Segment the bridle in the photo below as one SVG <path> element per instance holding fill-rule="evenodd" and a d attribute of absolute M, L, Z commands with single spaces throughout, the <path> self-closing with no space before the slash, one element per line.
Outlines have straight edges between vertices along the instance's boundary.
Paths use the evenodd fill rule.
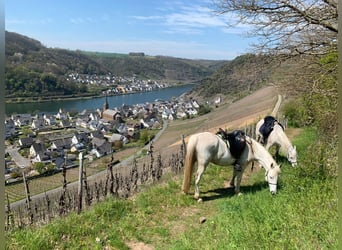
<path fill-rule="evenodd" d="M 266 179 L 268 184 L 270 185 L 274 185 L 277 186 L 278 184 L 277 183 L 273 183 L 269 181 L 268 173 L 269 171 L 268 169 L 265 174 Z"/>

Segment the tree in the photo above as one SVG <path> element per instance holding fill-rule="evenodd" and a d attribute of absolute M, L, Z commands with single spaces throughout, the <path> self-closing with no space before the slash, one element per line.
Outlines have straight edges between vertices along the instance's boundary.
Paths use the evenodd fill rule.
<path fill-rule="evenodd" d="M 297 0 L 214 0 L 214 9 L 220 15 L 225 15 L 232 14 L 230 20 L 235 20 L 235 23 L 229 23 L 229 25 L 234 25 L 241 24 L 250 26 L 252 29 L 249 35 L 260 37 L 259 43 L 255 45 L 258 51 L 264 53 L 279 54 L 289 56 L 304 55 L 323 55 L 329 53 L 333 50 L 337 50 L 338 18 L 338 4 L 337 0 L 307 0 L 303 1 Z"/>
<path fill-rule="evenodd" d="M 34 169 L 40 174 L 44 173 L 45 171 L 45 164 L 41 162 L 36 162 L 34 165 Z"/>

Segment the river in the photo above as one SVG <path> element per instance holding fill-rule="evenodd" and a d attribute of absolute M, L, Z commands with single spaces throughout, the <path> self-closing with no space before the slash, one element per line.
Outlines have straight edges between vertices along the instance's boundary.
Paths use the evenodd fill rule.
<path fill-rule="evenodd" d="M 80 112 L 84 110 L 91 110 L 102 109 L 103 105 L 105 102 L 105 96 L 97 97 L 89 99 L 67 100 L 60 100 L 45 102 L 19 103 L 11 103 L 5 104 L 6 115 L 16 114 L 31 113 L 43 112 L 44 113 L 57 113 L 60 108 L 66 111 L 75 111 Z M 178 97 L 183 94 L 191 90 L 195 85 L 193 84 L 188 84 L 180 86 L 161 89 L 148 92 L 144 92 L 131 94 L 112 96 L 107 97 L 109 108 L 119 107 L 123 105 L 133 105 L 138 104 L 149 103 L 153 102 L 157 99 L 164 100 L 170 100 L 174 97 Z"/>

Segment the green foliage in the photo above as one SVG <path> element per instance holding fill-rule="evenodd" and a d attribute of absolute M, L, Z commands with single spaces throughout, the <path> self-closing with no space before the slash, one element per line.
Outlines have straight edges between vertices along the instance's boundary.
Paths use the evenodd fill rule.
<path fill-rule="evenodd" d="M 53 173 L 55 170 L 56 166 L 52 163 L 48 163 L 45 167 L 45 173 Z"/>
<path fill-rule="evenodd" d="M 337 129 L 338 125 L 337 108 L 338 93 L 337 86 L 337 69 L 338 57 L 337 53 L 333 52 L 332 53 L 321 58 L 320 58 L 318 67 L 317 67 L 312 70 L 312 78 L 308 82 L 306 90 L 302 97 L 303 108 L 305 109 L 308 124 L 317 127 L 322 136 L 321 139 L 326 140 L 328 144 L 337 140 Z"/>
<path fill-rule="evenodd" d="M 34 164 L 34 168 L 39 174 L 43 174 L 45 171 L 45 164 L 41 162 L 37 162 Z"/>
<path fill-rule="evenodd" d="M 288 119 L 288 125 L 294 127 L 302 127 L 308 125 L 308 115 L 306 114 L 306 110 L 303 104 L 303 100 L 301 99 L 295 99 L 288 102 L 283 107 L 282 111 L 287 119 Z"/>
<path fill-rule="evenodd" d="M 198 115 L 203 115 L 211 112 L 211 110 L 212 110 L 208 104 L 200 104 L 198 112 Z"/>
<path fill-rule="evenodd" d="M 156 133 L 151 130 L 145 129 L 142 129 L 140 133 L 139 142 L 144 145 L 145 144 L 147 143 L 154 138 L 155 134 Z"/>

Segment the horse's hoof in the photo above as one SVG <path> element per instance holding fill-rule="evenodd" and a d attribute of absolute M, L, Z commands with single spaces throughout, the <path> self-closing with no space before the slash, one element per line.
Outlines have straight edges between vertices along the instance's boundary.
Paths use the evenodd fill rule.
<path fill-rule="evenodd" d="M 240 191 L 239 193 L 238 191 L 237 196 L 242 196 L 243 195 Z"/>
<path fill-rule="evenodd" d="M 202 198 L 200 198 L 196 201 L 199 203 L 202 203 L 203 202 Z"/>

